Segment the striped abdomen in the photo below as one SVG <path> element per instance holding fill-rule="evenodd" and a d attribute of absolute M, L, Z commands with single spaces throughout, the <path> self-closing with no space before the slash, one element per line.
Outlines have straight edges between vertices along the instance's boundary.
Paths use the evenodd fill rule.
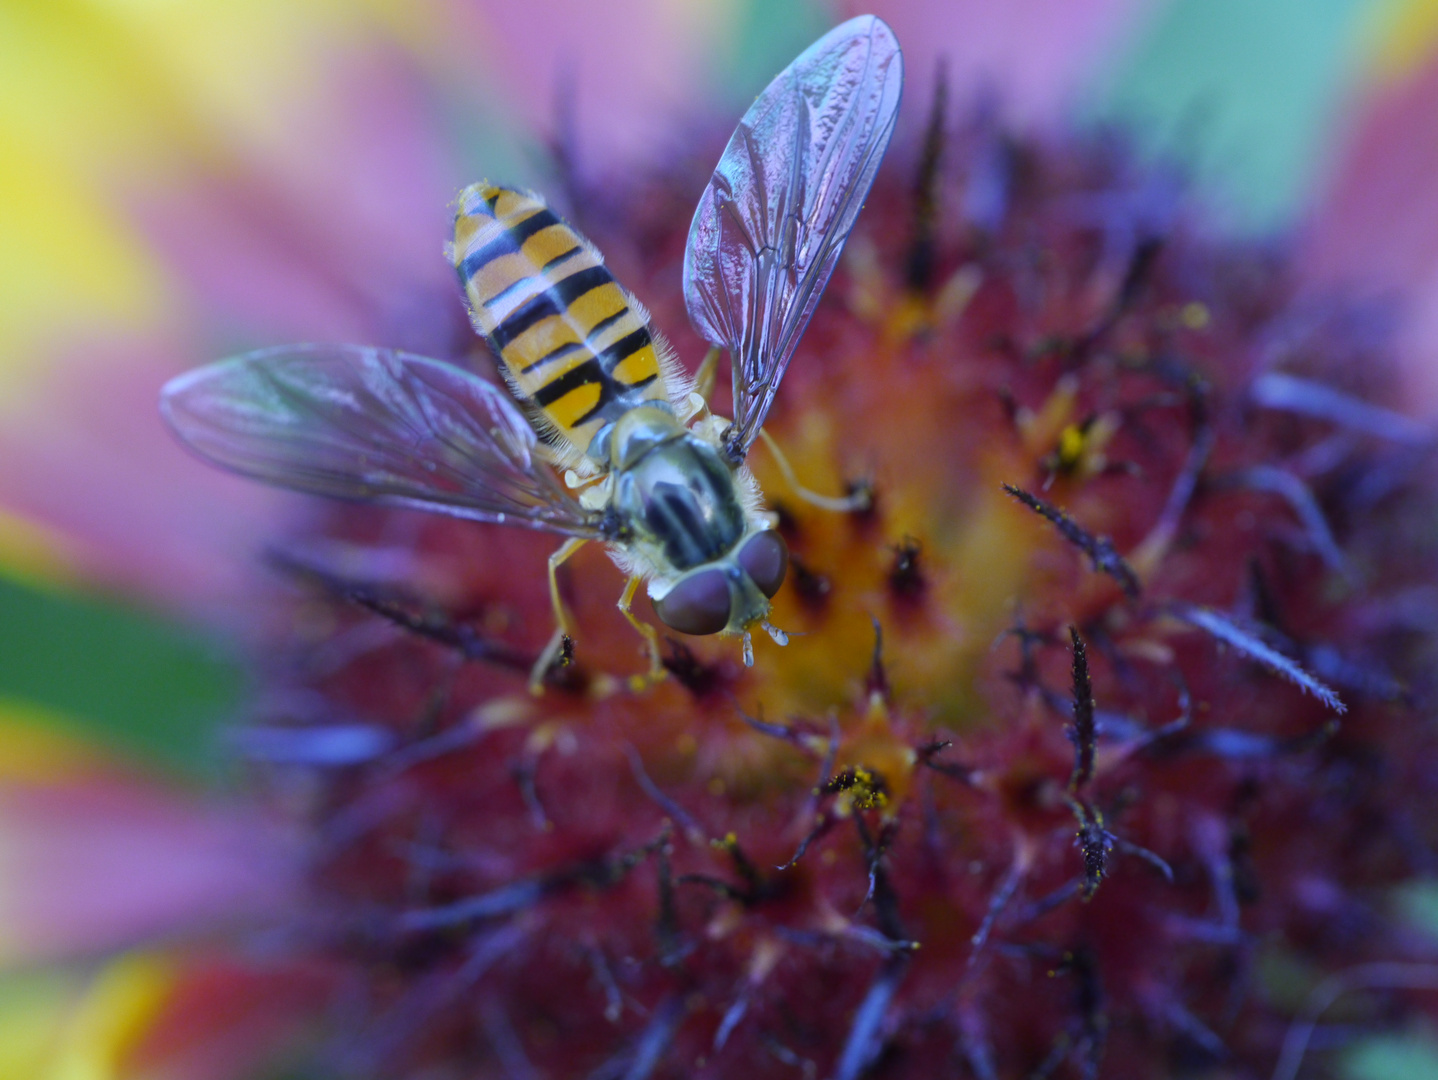
<path fill-rule="evenodd" d="M 468 300 L 474 324 L 503 362 L 510 380 L 520 395 L 535 402 L 559 432 L 583 452 L 598 429 L 643 401 L 667 399 L 659 358 L 647 324 L 631 306 L 594 249 L 532 194 L 482 183 L 467 188 L 458 199 L 453 258 Z"/>

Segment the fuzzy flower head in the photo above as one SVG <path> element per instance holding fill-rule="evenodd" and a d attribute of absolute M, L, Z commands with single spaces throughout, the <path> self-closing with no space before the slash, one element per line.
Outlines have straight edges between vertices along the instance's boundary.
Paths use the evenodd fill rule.
<path fill-rule="evenodd" d="M 766 423 L 802 483 L 824 492 L 865 491 L 865 509 L 840 514 L 799 499 L 780 461 L 758 446 L 750 462 L 793 555 L 771 619 L 790 636 L 743 667 L 732 641 L 663 633 L 664 680 L 636 691 L 643 644 L 613 606 L 623 582 L 600 550 L 584 549 L 558 575 L 576 627 L 574 655 L 534 697 L 524 683 L 552 628 L 544 544 L 531 533 L 351 504 L 279 542 L 263 709 L 242 735 L 257 787 L 307 831 L 310 903 L 287 940 L 334 973 L 335 1032 L 315 1053 L 326 1066 L 361 1075 L 926 1077 L 966 1070 L 977 1077 L 1242 1074 L 1271 1067 L 1308 982 L 1358 963 L 1410 955 L 1418 946 L 1373 907 L 1383 888 L 1412 875 L 1433 848 L 1435 739 L 1419 715 L 1431 692 L 1429 433 L 1389 408 L 1383 346 L 1360 308 L 1310 302 L 1281 251 L 1217 239 L 1177 184 L 1130 159 L 1120 139 L 1014 136 L 984 111 L 950 110 L 940 86 L 925 131 L 899 137 Z M 705 348 L 686 320 L 679 284 L 693 201 L 722 142 L 717 137 L 615 186 L 567 176 L 568 213 L 691 365 Z M 1394 993 L 1358 1006 L 1350 1021 L 1372 1027 L 1415 1004 Z M 477 340 L 465 360 L 494 370 Z"/>

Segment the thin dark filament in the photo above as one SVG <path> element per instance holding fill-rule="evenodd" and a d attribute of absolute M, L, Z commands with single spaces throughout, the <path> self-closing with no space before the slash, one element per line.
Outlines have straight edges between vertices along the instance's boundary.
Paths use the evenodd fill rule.
<path fill-rule="evenodd" d="M 1094 569 L 1113 578 L 1127 597 L 1134 600 L 1141 594 L 1141 588 L 1137 575 L 1117 552 L 1109 538 L 1091 534 L 1060 509 L 1015 486 L 1005 483 L 1001 487 L 1005 492 L 1053 524 L 1062 537 L 1076 547 L 1088 557 Z"/>

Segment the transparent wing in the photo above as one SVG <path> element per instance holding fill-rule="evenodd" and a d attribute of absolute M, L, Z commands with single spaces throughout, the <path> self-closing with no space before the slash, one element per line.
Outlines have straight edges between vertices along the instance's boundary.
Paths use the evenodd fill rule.
<path fill-rule="evenodd" d="M 519 524 L 570 535 L 597 538 L 599 515 L 582 509 L 535 453 L 536 433 L 502 389 L 452 365 L 386 349 L 344 345 L 298 345 L 258 351 L 192 371 L 169 382 L 161 393 L 161 413 L 180 439 L 208 461 L 244 475 L 302 492 L 413 507 L 481 521 Z"/>
<path fill-rule="evenodd" d="M 699 203 L 689 235 L 684 267 L 684 291 L 690 318 L 703 337 L 729 351 L 733 365 L 735 424 L 728 449 L 742 456 L 758 434 L 784 372 L 830 276 L 871 185 L 892 133 L 902 88 L 902 56 L 891 29 L 875 16 L 861 16 L 838 26 L 805 51 L 767 87 L 740 121 Z"/>

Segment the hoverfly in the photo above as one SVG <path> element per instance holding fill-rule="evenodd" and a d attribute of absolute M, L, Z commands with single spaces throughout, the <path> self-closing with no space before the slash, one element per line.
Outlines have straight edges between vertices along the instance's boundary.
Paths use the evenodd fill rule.
<path fill-rule="evenodd" d="M 535 689 L 572 631 L 555 582 L 557 567 L 586 541 L 601 541 L 629 579 L 618 606 L 649 644 L 652 678 L 662 675 L 656 631 L 629 610 L 637 588 L 644 581 L 660 620 L 681 634 L 742 634 L 745 664 L 752 664 L 751 627 L 762 626 L 782 645 L 785 636 L 765 620 L 787 570 L 787 553 L 745 460 L 871 186 L 893 130 L 902 84 L 902 55 L 889 27 L 875 16 L 852 18 L 817 41 L 773 80 L 739 122 L 695 210 L 683 266 L 683 290 L 690 319 L 712 347 L 699 372 L 710 385 L 720 349 L 732 358 L 733 421 L 712 415 L 637 301 L 613 280 L 597 250 L 532 193 L 481 182 L 460 193 L 450 256 L 464 288 L 473 324 L 498 359 L 509 391 L 451 364 L 377 347 L 298 345 L 259 350 L 172 379 L 161 392 L 161 413 L 181 441 L 210 462 L 265 482 L 309 493 L 427 510 L 478 521 L 521 525 L 567 537 L 548 562 L 556 631 L 530 676 Z"/>

